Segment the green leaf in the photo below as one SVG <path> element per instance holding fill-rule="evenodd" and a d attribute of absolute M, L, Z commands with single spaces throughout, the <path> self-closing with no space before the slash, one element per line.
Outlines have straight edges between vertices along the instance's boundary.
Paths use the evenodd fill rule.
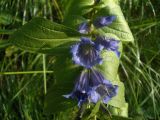
<path fill-rule="evenodd" d="M 76 31 L 63 25 L 53 22 L 50 21 L 43 18 L 35 18 L 26 24 L 20 29 L 13 33 L 13 34 L 10 39 L 10 42 L 16 46 L 17 46 L 22 49 L 28 50 L 32 52 L 37 52 L 59 54 L 63 53 L 74 43 L 78 41 L 79 41 L 79 33 Z"/>
<path fill-rule="evenodd" d="M 0 40 L 0 49 L 3 49 L 11 45 L 8 40 Z"/>
<path fill-rule="evenodd" d="M 0 12 L 0 24 L 7 25 L 11 24 L 13 20 L 13 18 L 11 14 L 7 12 L 3 11 L 4 12 Z"/>
<path fill-rule="evenodd" d="M 11 34 L 16 30 L 12 30 L 0 29 L 0 34 Z"/>
<path fill-rule="evenodd" d="M 100 116 L 97 117 L 101 120 L 132 120 L 134 119 L 130 118 L 118 116 L 112 115 L 114 116 L 108 116 L 104 114 Z M 137 118 L 137 120 L 138 120 L 138 119 Z"/>
<path fill-rule="evenodd" d="M 84 20 L 86 19 L 81 16 L 88 13 L 91 11 L 92 11 L 94 3 L 94 0 L 63 0 L 62 4 L 64 9 L 64 21 L 63 23 L 68 26 L 70 27 L 74 27 L 74 28 L 83 21 L 86 21 Z"/>
<path fill-rule="evenodd" d="M 119 59 L 116 54 L 112 51 L 109 51 L 106 50 L 102 51 L 101 55 L 103 59 L 103 61 L 102 65 L 98 65 L 97 69 L 102 73 L 103 73 L 106 78 L 107 79 L 111 81 L 112 82 L 113 82 L 117 80 L 117 75 L 119 64 Z M 106 36 L 109 38 L 113 38 L 119 41 L 120 41 L 118 45 L 119 47 L 118 51 L 121 53 L 122 53 L 122 43 L 118 37 L 113 34 L 109 34 L 105 33 L 105 37 Z"/>
<path fill-rule="evenodd" d="M 87 21 L 85 18 L 79 15 L 74 15 L 70 14 L 72 15 L 68 15 L 63 22 L 64 25 L 77 29 L 79 25 L 83 22 Z"/>
<path fill-rule="evenodd" d="M 78 114 L 77 114 L 79 110 L 79 108 L 77 107 L 73 107 L 73 108 L 65 110 L 62 112 L 58 113 L 58 116 L 55 118 L 58 120 L 77 120 L 78 116 Z"/>
<path fill-rule="evenodd" d="M 98 113 L 100 107 L 101 101 L 100 99 L 96 104 L 94 108 L 92 109 L 91 113 L 88 117 L 87 120 L 88 120 L 93 117 Z"/>
<path fill-rule="evenodd" d="M 128 117 L 128 103 L 126 103 L 125 98 L 125 91 L 124 84 L 121 82 L 120 81 L 118 76 L 117 81 L 116 81 L 112 83 L 118 85 L 118 92 L 116 96 L 111 99 L 108 103 L 109 105 L 114 106 L 110 108 L 111 113 L 114 115 L 122 116 L 124 117 Z"/>
<path fill-rule="evenodd" d="M 65 18 L 69 16 L 67 15 L 80 15 L 80 16 L 85 14 L 91 11 L 93 8 L 92 6 L 94 5 L 94 0 L 75 0 L 77 1 L 73 0 L 63 0 L 62 4 L 64 9 L 64 16 Z"/>
<path fill-rule="evenodd" d="M 71 93 L 74 87 L 74 82 L 80 73 L 80 72 L 82 68 L 76 65 L 74 65 L 71 59 L 71 56 L 67 56 L 69 55 L 67 53 L 66 56 L 60 56 L 56 57 L 56 60 L 53 67 L 55 78 L 55 83 L 52 85 L 51 85 L 50 89 L 47 94 L 46 96 L 45 105 L 45 112 L 48 113 L 56 113 L 62 111 L 64 111 L 71 108 L 76 105 L 77 105 L 77 101 L 72 101 L 74 100 L 70 99 L 65 98 L 61 95 L 65 95 Z"/>
<path fill-rule="evenodd" d="M 100 35 L 104 35 L 106 36 L 110 35 L 110 37 L 112 37 L 121 41 L 122 42 L 133 42 L 134 40 L 133 36 L 125 19 L 122 12 L 117 0 L 102 0 L 101 2 L 103 2 L 103 5 L 100 3 L 102 5 L 97 8 L 97 12 L 94 16 L 94 19 L 98 18 L 96 17 L 108 16 L 112 15 L 116 16 L 116 20 L 110 25 L 99 29 L 97 31 Z M 128 117 L 128 105 L 125 100 L 124 90 L 124 85 L 119 79 L 118 74 L 119 60 L 116 55 L 112 52 L 108 51 L 106 51 L 102 53 L 103 59 L 104 61 L 102 65 L 96 68 L 98 69 L 102 72 L 106 79 L 110 80 L 114 85 L 118 85 L 118 94 L 114 97 L 107 103 L 112 106 L 113 106 L 111 110 L 112 114 L 122 116 Z M 122 43 L 121 42 L 119 46 L 121 53 L 122 51 Z"/>
<path fill-rule="evenodd" d="M 118 85 L 118 92 L 116 96 L 111 99 L 108 103 L 110 105 L 114 107 L 116 107 L 112 109 L 119 109 L 118 113 L 112 112 L 112 114 L 124 116 L 127 116 L 128 115 L 128 111 L 126 109 L 128 108 L 127 104 L 125 100 L 124 89 L 125 91 L 124 86 L 124 84 L 120 81 L 118 75 L 119 59 L 113 51 L 108 51 L 106 50 L 102 52 L 102 55 L 103 61 L 102 65 L 99 65 L 95 68 L 99 71 L 104 75 L 107 80 L 111 81 L 112 84 L 117 85 Z M 120 41 L 119 46 L 119 50 L 122 54 L 122 43 L 119 38 L 112 34 L 106 34 L 106 36 L 113 38 Z"/>
<path fill-rule="evenodd" d="M 96 17 L 104 16 L 108 16 L 112 15 L 116 16 L 116 20 L 110 25 L 106 27 L 104 27 L 98 30 L 101 31 L 102 31 L 106 33 L 110 33 L 114 34 L 118 37 L 119 37 L 121 41 L 125 42 L 129 41 L 127 42 L 133 42 L 134 40 L 133 36 L 126 21 L 119 5 L 117 1 L 117 0 L 116 1 L 110 0 L 104 0 L 100 1 L 103 2 L 103 8 L 102 8 L 94 15 L 94 19 L 98 18 Z"/>

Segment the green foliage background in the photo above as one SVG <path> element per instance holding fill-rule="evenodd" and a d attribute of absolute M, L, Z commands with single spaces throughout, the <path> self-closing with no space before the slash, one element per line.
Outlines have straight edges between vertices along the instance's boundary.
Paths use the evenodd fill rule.
<path fill-rule="evenodd" d="M 83 5 L 91 6 L 92 0 L 82 1 L 81 6 L 69 6 L 74 3 L 67 3 L 63 0 L 63 5 L 69 5 L 67 6 L 62 6 L 61 1 L 50 1 L 52 2 L 42 0 L 38 1 L 26 0 L 17 0 L 13 1 L 7 0 L 3 1 L 0 1 L 1 8 L 0 21 L 0 32 L 1 36 L 0 45 L 1 49 L 0 66 L 1 70 L 0 83 L 0 100 L 1 108 L 0 117 L 3 119 L 56 119 L 66 119 L 71 112 L 69 109 L 67 114 L 62 113 L 46 116 L 43 111 L 44 95 L 47 91 L 43 88 L 48 88 L 51 84 L 56 83 L 55 78 L 55 72 L 59 69 L 63 73 L 77 66 L 73 66 L 62 70 L 60 66 L 71 64 L 67 59 L 65 63 L 61 64 L 64 59 L 60 59 L 60 57 L 54 57 L 51 55 L 46 56 L 41 54 L 30 53 L 20 50 L 16 47 L 12 46 L 6 41 L 8 38 L 15 30 L 35 16 L 45 17 L 60 23 L 64 17 L 64 24 L 71 26 L 75 26 L 85 19 L 76 15 L 72 16 L 67 15 L 71 9 L 72 14 L 83 14 L 92 10 L 92 6 L 81 12 Z M 119 71 L 121 80 L 125 83 L 126 93 L 126 100 L 129 104 L 129 116 L 136 119 L 159 119 L 160 108 L 159 110 L 160 97 L 159 93 L 160 85 L 159 79 L 160 75 L 159 63 L 159 53 L 160 49 L 159 42 L 159 16 L 158 11 L 160 2 L 158 1 L 152 2 L 148 0 L 143 1 L 139 0 L 135 0 L 131 1 L 120 1 L 122 10 L 132 30 L 135 40 L 135 44 L 124 44 L 124 52 L 122 55 L 122 61 L 120 61 L 120 67 Z M 28 44 L 24 42 L 18 41 L 16 43 L 22 42 L 18 46 L 26 50 L 23 46 L 32 46 L 32 48 L 26 48 L 33 52 L 33 47 L 39 47 L 34 49 L 34 51 L 49 52 L 53 50 L 49 48 L 55 47 L 54 51 L 61 49 L 66 42 L 63 38 L 69 35 L 74 35 L 70 41 L 70 43 L 67 42 L 68 46 L 78 40 L 79 34 L 73 30 L 70 34 L 66 27 L 58 27 L 53 30 L 52 24 L 42 24 L 43 26 L 37 26 L 38 20 L 35 19 L 34 24 L 35 26 L 30 27 L 26 26 L 30 31 L 25 31 L 21 34 L 14 35 L 20 39 L 24 39 L 24 35 L 27 32 L 28 36 L 34 36 L 33 39 L 37 37 L 34 31 L 44 26 L 48 29 L 43 29 L 44 35 L 40 30 L 39 32 L 47 41 L 47 43 L 39 42 L 42 38 L 39 38 L 36 44 Z M 59 30 L 65 32 L 59 34 L 63 37 L 59 38 L 62 42 L 53 45 L 50 40 L 55 38 L 50 33 L 58 32 Z M 114 10 L 120 9 L 110 0 L 106 0 L 108 4 L 107 10 L 108 9 L 116 7 L 117 9 L 110 10 L 108 14 L 112 14 L 113 13 L 120 14 Z M 108 31 L 112 30 L 114 25 L 110 28 L 104 28 L 104 30 L 99 32 Z M 72 21 L 67 21 L 67 17 L 73 17 Z M 63 16 L 63 8 L 66 8 L 65 12 L 66 16 Z M 53 101 L 50 98 L 50 102 L 60 102 L 58 98 L 57 101 Z M 126 40 L 123 36 L 116 35 L 120 38 Z M 72 89 L 70 87 L 65 89 L 69 91 Z M 111 119 L 103 117 L 99 119 Z M 125 19 L 122 16 L 119 20 Z M 77 11 L 72 11 L 76 7 Z M 56 66 L 55 62 L 59 61 Z M 60 107 L 57 105 L 56 110 Z M 64 52 L 67 48 L 63 48 Z M 64 103 L 61 105 L 65 105 L 68 103 Z M 15 72 L 17 71 L 24 71 L 22 72 Z M 99 12 L 98 15 L 103 13 Z M 132 41 L 132 38 L 128 39 Z M 80 71 L 80 68 L 76 69 Z M 47 79 L 47 85 L 45 84 Z M 43 20 L 40 21 L 43 23 Z M 60 93 L 60 91 L 56 93 Z"/>

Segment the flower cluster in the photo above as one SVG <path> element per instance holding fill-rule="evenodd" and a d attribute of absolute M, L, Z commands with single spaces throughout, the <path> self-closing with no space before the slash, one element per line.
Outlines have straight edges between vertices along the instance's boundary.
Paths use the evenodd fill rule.
<path fill-rule="evenodd" d="M 78 104 L 79 108 L 82 104 L 82 103 L 87 102 L 97 103 L 99 99 L 100 100 L 101 99 L 103 103 L 107 104 L 107 103 L 111 98 L 117 94 L 118 86 L 116 85 L 112 85 L 109 81 L 105 79 L 101 73 L 95 70 L 91 69 L 88 71 L 83 71 L 77 80 L 75 86 L 73 90 L 70 94 L 66 95 L 64 95 L 64 97 L 69 98 L 77 98 L 78 100 Z"/>
<path fill-rule="evenodd" d="M 74 98 L 78 99 L 78 104 L 79 108 L 84 102 L 88 102 L 97 103 L 100 99 L 103 103 L 107 104 L 110 99 L 116 95 L 118 90 L 118 86 L 110 83 L 109 80 L 105 79 L 103 75 L 98 71 L 93 68 L 97 64 L 101 64 L 103 63 L 103 59 L 101 57 L 101 51 L 105 49 L 105 50 L 112 51 L 119 57 L 120 56 L 120 52 L 118 51 L 118 47 L 119 41 L 112 38 L 108 38 L 104 36 L 96 36 L 95 40 L 94 41 L 89 38 L 85 37 L 81 37 L 81 41 L 75 45 L 71 46 L 72 60 L 73 60 L 75 64 L 77 64 L 86 68 L 86 70 L 81 73 L 76 82 L 73 90 L 70 94 L 66 95 L 62 95 L 66 98 L 70 98 L 74 99 Z M 100 28 L 108 25 L 112 23 L 113 20 L 115 20 L 115 16 L 108 16 L 106 17 L 100 17 L 93 21 L 93 25 L 97 28 Z M 88 23 L 84 22 L 85 23 L 81 23 L 78 29 L 79 33 L 88 33 L 90 29 Z"/>
<path fill-rule="evenodd" d="M 115 16 L 107 16 L 105 17 L 99 17 L 93 21 L 93 25 L 98 29 L 98 28 L 102 28 L 103 27 L 111 24 L 116 18 Z M 90 28 L 89 23 L 85 22 L 84 22 L 80 24 L 78 30 L 79 32 L 83 34 L 87 34 L 88 33 Z"/>

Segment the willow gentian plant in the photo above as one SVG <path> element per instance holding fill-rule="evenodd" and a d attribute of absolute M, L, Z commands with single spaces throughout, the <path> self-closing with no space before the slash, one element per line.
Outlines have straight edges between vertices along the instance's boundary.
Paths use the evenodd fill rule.
<path fill-rule="evenodd" d="M 100 99 L 102 103 L 107 104 L 109 100 L 110 100 L 117 94 L 118 90 L 118 86 L 113 84 L 102 75 L 102 73 L 94 68 L 96 65 L 100 65 L 103 63 L 103 59 L 101 55 L 101 51 L 106 50 L 113 51 L 117 56 L 118 57 L 120 56 L 120 52 L 118 51 L 118 47 L 119 41 L 113 38 L 109 38 L 105 36 L 98 35 L 94 35 L 96 36 L 95 40 L 88 37 L 80 37 L 81 41 L 72 46 L 71 47 L 72 61 L 73 59 L 74 64 L 85 67 L 84 68 L 84 69 L 81 73 L 77 79 L 73 90 L 70 94 L 64 95 L 62 95 L 66 98 L 72 98 L 72 99 L 76 98 L 78 101 L 78 106 L 81 107 L 83 103 L 94 103 L 96 104 Z M 93 24 L 96 29 L 106 26 L 110 24 L 114 21 L 116 17 L 114 16 L 109 16 L 105 17 L 100 17 L 93 21 Z M 86 34 L 90 32 L 90 24 L 86 22 L 84 22 L 79 25 L 78 31 L 83 34 Z"/>

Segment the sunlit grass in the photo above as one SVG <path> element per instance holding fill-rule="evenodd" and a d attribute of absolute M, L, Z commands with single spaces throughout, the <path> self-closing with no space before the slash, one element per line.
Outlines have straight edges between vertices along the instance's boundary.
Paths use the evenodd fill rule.
<path fill-rule="evenodd" d="M 149 0 L 140 1 L 142 0 L 131 0 L 129 1 L 125 0 L 121 2 L 122 9 L 129 24 L 135 38 L 135 42 L 131 44 L 124 45 L 124 52 L 121 59 L 121 62 L 119 71 L 121 79 L 125 84 L 126 92 L 126 100 L 129 104 L 129 116 L 134 118 L 141 119 L 160 119 L 160 60 L 160 42 L 159 27 L 160 23 L 159 16 L 160 18 L 158 4 L 160 4 L 159 1 L 152 2 Z M 52 84 L 54 78 L 54 74 L 52 72 L 52 66 L 54 58 L 47 56 L 42 56 L 42 54 L 35 54 L 17 50 L 17 48 L 8 48 L 6 49 L 1 49 L 0 54 L 0 104 L 1 108 L 0 116 L 3 120 L 22 119 L 32 120 L 49 119 L 56 119 L 55 116 L 50 116 L 46 117 L 43 113 L 43 104 L 44 96 L 47 91 L 47 84 Z M 9 12 L 13 17 L 5 17 L 6 22 L 3 22 L 6 24 L 0 26 L 0 39 L 7 39 L 9 34 L 11 34 L 16 27 L 16 29 L 29 20 L 34 16 L 42 16 L 51 19 L 57 20 L 62 20 L 63 16 L 57 3 L 53 5 L 53 3 L 45 4 L 47 3 L 42 1 L 33 3 L 31 7 L 32 0 L 24 0 L 25 2 L 19 0 L 15 0 L 12 4 L 10 0 L 2 0 L 0 3 L 0 12 L 15 11 L 14 13 Z M 20 12 L 22 5 L 24 9 Z M 52 17 L 53 12 L 57 14 Z M 1 48 L 8 44 L 4 43 L 4 46 L 0 47 Z"/>

